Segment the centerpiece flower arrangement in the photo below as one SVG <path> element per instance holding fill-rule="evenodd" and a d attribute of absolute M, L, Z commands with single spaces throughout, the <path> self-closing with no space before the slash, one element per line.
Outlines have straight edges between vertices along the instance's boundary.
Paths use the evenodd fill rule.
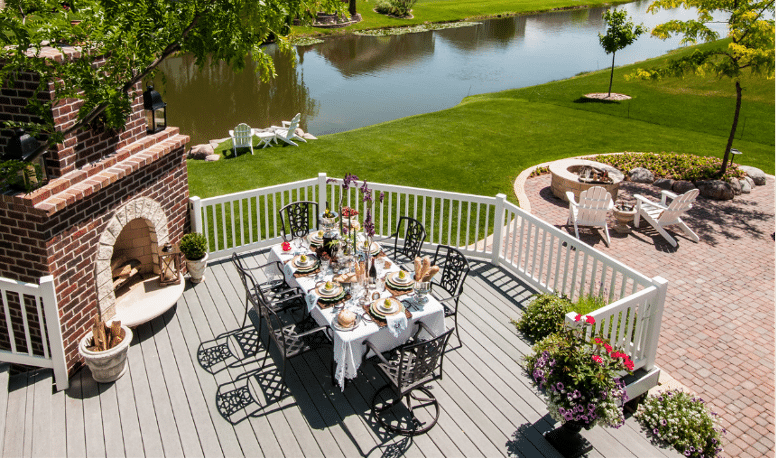
<path fill-rule="evenodd" d="M 359 183 L 359 178 L 355 175 L 347 173 L 341 183 L 341 192 L 339 198 L 338 210 L 339 225 L 342 234 L 346 239 L 351 241 L 353 251 L 357 252 L 356 241 L 356 234 L 359 228 L 359 224 L 355 225 L 351 223 L 352 219 L 359 216 L 359 212 L 357 209 L 343 206 L 344 197 L 348 192 L 352 185 L 359 189 L 362 196 L 362 202 L 365 209 L 362 228 L 366 236 L 370 240 L 375 234 L 375 228 L 372 217 L 373 190 L 369 188 L 367 180 L 363 180 L 362 186 Z M 379 203 L 383 202 L 384 192 L 381 192 L 379 196 Z M 328 179 L 327 183 L 337 183 L 336 179 Z"/>
<path fill-rule="evenodd" d="M 624 383 L 619 379 L 622 372 L 632 372 L 634 364 L 625 353 L 613 347 L 604 339 L 595 337 L 588 341 L 585 337 L 590 326 L 595 324 L 594 317 L 577 315 L 575 327 L 566 326 L 534 345 L 532 354 L 526 357 L 526 368 L 539 388 L 546 396 L 547 407 L 553 419 L 563 422 L 563 426 L 582 441 L 587 442 L 577 434 L 582 427 L 589 429 L 598 424 L 618 428 L 625 422 L 622 406 L 627 399 Z M 547 438 L 553 445 L 557 446 L 549 436 L 558 431 L 547 433 Z M 571 442 L 571 437 L 566 437 L 564 442 Z"/>

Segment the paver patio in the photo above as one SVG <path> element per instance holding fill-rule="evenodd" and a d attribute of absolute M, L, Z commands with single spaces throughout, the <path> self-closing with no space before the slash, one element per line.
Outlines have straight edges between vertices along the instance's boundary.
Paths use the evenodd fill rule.
<path fill-rule="evenodd" d="M 775 177 L 769 176 L 766 185 L 757 187 L 750 192 L 725 202 L 699 198 L 684 219 L 701 240 L 697 244 L 683 236 L 681 230 L 671 229 L 679 242 L 676 250 L 644 221 L 640 229 L 627 236 L 611 230 L 611 246 L 607 247 L 600 234 L 589 228 L 580 229 L 581 240 L 650 277 L 661 274 L 669 283 L 656 364 L 700 396 L 718 412 L 726 429 L 725 454 L 729 456 L 770 456 L 775 454 L 775 243 L 772 235 L 775 230 Z M 554 197 L 550 187 L 551 175 L 543 175 L 526 180 L 524 187 L 533 214 L 558 227 L 565 228 L 569 206 Z M 623 182 L 619 199 L 635 202 L 632 196 L 635 192 L 658 200 L 659 190 L 650 185 Z"/>

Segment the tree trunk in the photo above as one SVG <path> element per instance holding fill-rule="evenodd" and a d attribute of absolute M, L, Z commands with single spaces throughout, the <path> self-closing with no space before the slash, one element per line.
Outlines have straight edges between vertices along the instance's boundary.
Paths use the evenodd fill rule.
<path fill-rule="evenodd" d="M 612 96 L 611 95 L 612 86 L 614 69 L 615 61 L 615 53 L 616 52 L 612 53 L 613 58 L 612 59 L 612 63 L 609 88 L 608 94 L 608 97 Z"/>
<path fill-rule="evenodd" d="M 728 165 L 728 161 L 736 132 L 740 110 L 742 95 L 742 89 L 739 81 L 736 81 L 736 104 L 733 122 L 724 155 L 719 174 L 724 176 Z"/>
<path fill-rule="evenodd" d="M 357 14 L 356 1 L 357 0 L 350 0 L 349 3 L 349 10 L 350 16 L 353 16 Z"/>

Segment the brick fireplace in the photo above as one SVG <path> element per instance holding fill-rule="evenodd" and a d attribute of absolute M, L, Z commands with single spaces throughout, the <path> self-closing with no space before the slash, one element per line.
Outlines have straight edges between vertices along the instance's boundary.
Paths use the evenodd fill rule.
<path fill-rule="evenodd" d="M 157 251 L 165 243 L 178 243 L 188 224 L 188 189 L 185 148 L 190 138 L 173 127 L 152 135 L 147 135 L 140 82 L 134 89 L 133 111 L 122 132 L 105 131 L 99 128 L 71 134 L 44 155 L 49 183 L 29 194 L 8 192 L 0 196 L 0 277 L 35 283 L 43 276 L 53 274 L 68 368 L 72 370 L 80 365 L 77 343 L 87 331 L 96 312 L 105 322 L 114 317 L 117 303 L 114 272 L 117 262 L 127 257 L 140 273 L 148 277 L 159 273 Z M 34 74 L 23 74 L 14 87 L 0 89 L 0 120 L 30 121 L 34 119 L 23 109 L 37 84 Z M 52 112 L 58 128 L 64 129 L 76 122 L 79 102 L 69 101 L 58 106 Z M 57 59 L 64 57 L 55 50 L 46 50 L 46 58 Z M 11 132 L 4 132 L 0 138 L 0 150 L 6 143 Z"/>

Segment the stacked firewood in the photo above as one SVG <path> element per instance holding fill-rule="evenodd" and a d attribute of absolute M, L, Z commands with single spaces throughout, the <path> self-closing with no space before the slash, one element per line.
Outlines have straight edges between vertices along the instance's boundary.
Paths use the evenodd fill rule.
<path fill-rule="evenodd" d="M 124 339 L 124 331 L 122 330 L 120 321 L 113 321 L 110 326 L 103 323 L 98 315 L 96 314 L 92 330 L 93 334 L 93 344 L 89 349 L 92 351 L 105 351 L 118 345 Z"/>

